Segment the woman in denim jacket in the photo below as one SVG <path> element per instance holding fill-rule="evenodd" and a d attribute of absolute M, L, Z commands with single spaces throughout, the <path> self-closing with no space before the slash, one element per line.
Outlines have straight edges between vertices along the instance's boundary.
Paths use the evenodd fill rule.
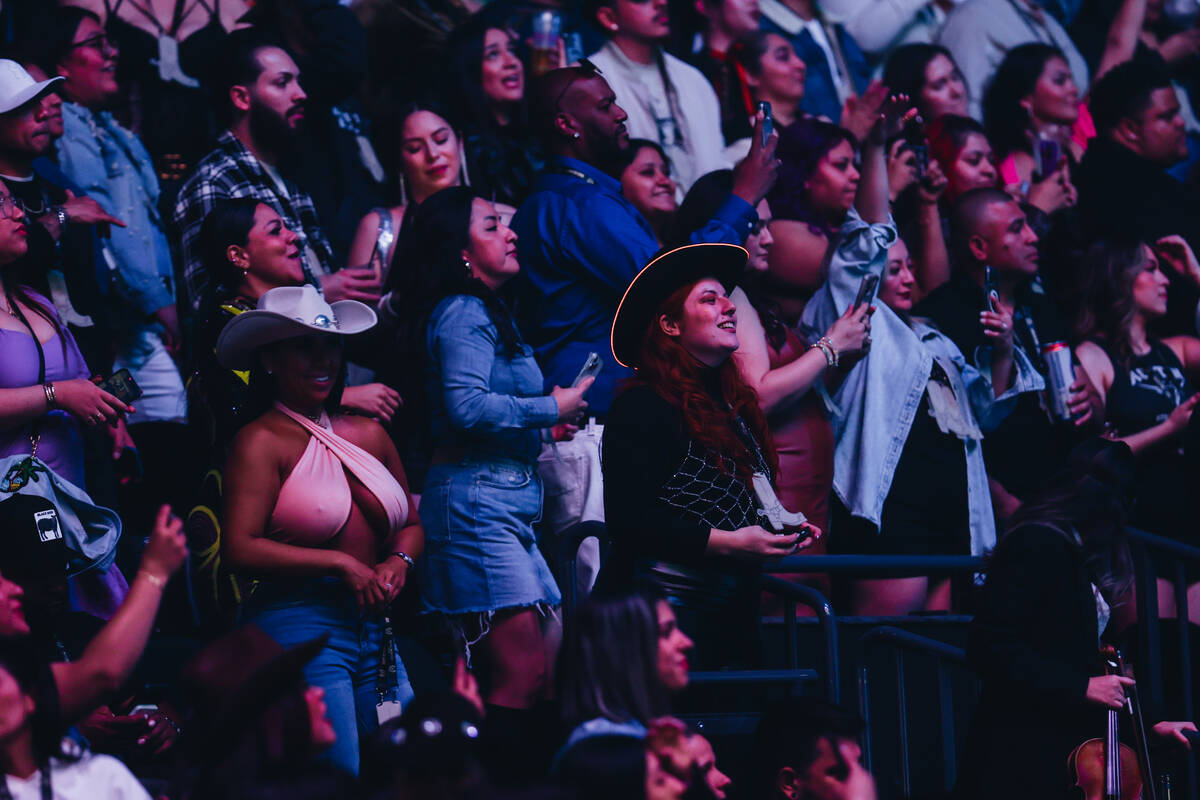
<path fill-rule="evenodd" d="M 853 207 L 833 241 L 827 279 L 804 310 L 803 322 L 820 330 L 826 330 L 854 301 L 865 276 L 880 276 L 879 305 L 871 320 L 871 354 L 850 370 L 830 403 L 835 435 L 834 494 L 829 546 L 834 552 L 927 554 L 957 552 L 981 555 L 995 544 L 995 529 L 981 446 L 982 435 L 1010 413 L 1018 393 L 1043 388 L 1033 369 L 1012 346 L 1011 310 L 997 304 L 995 311 L 981 312 L 981 321 L 994 344 L 975 355 L 983 370 L 968 361 L 949 339 L 920 319 L 909 317 L 914 281 L 911 262 L 890 218 L 881 126 L 877 126 L 863 151 L 862 182 Z M 925 577 L 855 581 L 851 585 L 853 613 L 873 615 L 905 614 L 923 608 L 949 608 L 948 581 L 933 584 Z"/>
<path fill-rule="evenodd" d="M 491 670 L 488 718 L 520 726 L 520 714 L 541 699 L 554 649 L 546 646 L 550 609 L 561 602 L 559 590 L 535 541 L 532 525 L 540 517 L 543 490 L 535 465 L 545 431 L 557 425 L 556 434 L 566 437 L 587 404 L 582 398 L 591 380 L 573 388 L 543 392 L 543 376 L 499 292 L 518 271 L 515 234 L 500 222 L 494 206 L 465 188 L 453 187 L 436 192 L 412 212 L 412 227 L 398 256 L 416 285 L 405 292 L 408 301 L 430 311 L 403 315 L 415 336 L 424 330 L 421 348 L 427 391 L 429 430 L 435 446 L 421 501 L 421 517 L 428 522 L 422 584 L 425 611 L 445 615 L 466 646 L 484 641 Z"/>

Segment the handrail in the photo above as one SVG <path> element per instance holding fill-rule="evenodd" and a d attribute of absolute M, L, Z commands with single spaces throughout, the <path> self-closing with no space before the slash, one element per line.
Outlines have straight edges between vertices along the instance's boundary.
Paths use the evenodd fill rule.
<path fill-rule="evenodd" d="M 814 587 L 795 583 L 765 574 L 762 578 L 763 589 L 783 597 L 788 601 L 785 607 L 785 619 L 788 655 L 788 666 L 793 669 L 798 667 L 799 658 L 795 602 L 801 602 L 814 611 L 824 633 L 825 661 L 825 682 L 827 699 L 834 704 L 840 703 L 840 669 L 837 624 L 833 609 L 828 599 Z"/>
<path fill-rule="evenodd" d="M 816 680 L 820 677 L 816 670 L 806 669 L 760 670 L 721 670 L 692 672 L 689 677 L 689 683 L 697 685 L 748 684 L 775 684 L 796 683 Z"/>
<path fill-rule="evenodd" d="M 903 656 L 905 649 L 932 654 L 937 658 L 944 778 L 947 789 L 954 784 L 956 769 L 956 746 L 951 730 L 954 720 L 943 664 L 947 661 L 958 664 L 966 664 L 966 655 L 963 649 L 891 626 L 881 626 L 870 630 L 861 637 L 862 657 L 858 672 L 860 712 L 864 721 L 863 759 L 868 770 L 872 770 L 868 656 L 874 645 L 886 643 L 895 647 L 895 669 L 900 730 L 898 740 L 901 784 L 904 798 L 911 796 L 911 775 L 909 766 L 908 715 Z"/>
<path fill-rule="evenodd" d="M 1188 601 L 1187 561 L 1200 564 L 1200 549 L 1168 538 L 1130 527 L 1127 531 L 1135 556 L 1136 592 L 1139 621 L 1139 654 L 1142 664 L 1138 671 L 1139 682 L 1144 683 L 1154 708 L 1162 708 L 1164 672 L 1156 580 L 1161 577 L 1173 584 L 1179 640 L 1179 674 L 1181 682 L 1181 702 L 1183 719 L 1195 719 L 1195 707 L 1192 689 L 1192 661 Z M 1149 550 L 1167 552 L 1174 558 L 1174 576 L 1159 576 Z M 1196 762 L 1189 759 L 1183 796 L 1196 797 L 1198 788 Z"/>
<path fill-rule="evenodd" d="M 982 571 L 986 570 L 986 559 L 972 556 L 842 555 L 802 555 L 786 557 L 771 563 L 765 568 L 772 573 L 816 573 L 839 574 L 851 573 L 867 575 L 920 575 Z"/>

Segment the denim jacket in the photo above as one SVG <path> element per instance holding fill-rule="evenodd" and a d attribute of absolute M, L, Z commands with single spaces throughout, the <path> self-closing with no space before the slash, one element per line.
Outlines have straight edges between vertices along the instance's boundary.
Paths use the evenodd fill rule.
<path fill-rule="evenodd" d="M 444 299 L 432 313 L 427 336 L 430 363 L 429 390 L 432 434 L 437 445 L 466 448 L 470 460 L 490 461 L 497 458 L 532 464 L 537 458 L 541 440 L 540 429 L 556 424 L 558 416 L 557 400 L 543 393 L 543 377 L 529 346 L 520 341 L 520 354 L 511 359 L 506 356 L 504 346 L 482 300 L 473 296 L 457 295 Z"/>
<path fill-rule="evenodd" d="M 872 318 L 872 342 L 869 355 L 853 367 L 829 403 L 836 438 L 834 458 L 834 491 L 852 513 L 878 525 L 894 474 L 936 359 L 945 369 L 964 418 L 986 433 L 1011 413 L 1019 393 L 1043 389 L 1041 378 L 1018 348 L 1014 351 L 1014 385 L 997 399 L 988 372 L 968 362 L 951 340 L 917 318 L 910 325 L 880 301 Z M 869 274 L 882 275 L 888 249 L 898 237 L 893 223 L 869 225 L 852 209 L 836 238 L 827 279 L 804 310 L 803 322 L 824 331 L 854 302 L 862 278 Z M 995 545 L 996 536 L 992 506 L 980 439 L 963 438 L 967 468 L 971 553 L 979 556 Z M 981 364 L 990 364 L 990 350 L 979 353 Z"/>
<path fill-rule="evenodd" d="M 125 222 L 127 227 L 112 226 L 111 236 L 106 245 L 115 263 L 111 264 L 113 284 L 122 300 L 145 316 L 174 303 L 173 272 L 170 251 L 158 205 L 160 190 L 152 160 L 138 137 L 118 124 L 109 112 L 95 112 L 70 102 L 63 104 L 64 135 L 56 144 L 61 171 L 111 214 Z"/>

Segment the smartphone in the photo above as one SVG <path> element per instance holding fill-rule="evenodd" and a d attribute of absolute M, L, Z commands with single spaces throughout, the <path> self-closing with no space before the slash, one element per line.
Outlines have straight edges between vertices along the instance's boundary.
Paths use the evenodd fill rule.
<path fill-rule="evenodd" d="M 1035 143 L 1035 168 L 1039 180 L 1043 180 L 1055 171 L 1058 167 L 1062 158 L 1062 149 L 1058 140 L 1053 138 L 1045 138 L 1039 137 Z"/>
<path fill-rule="evenodd" d="M 864 277 L 861 282 L 853 307 L 861 306 L 865 302 L 869 302 L 874 296 L 875 291 L 879 281 L 879 276 L 872 274 Z"/>
<path fill-rule="evenodd" d="M 383 269 L 383 265 L 379 250 L 379 242 L 377 237 L 365 266 L 372 268 L 375 274 L 376 280 L 381 286 L 384 280 Z"/>
<path fill-rule="evenodd" d="M 571 384 L 572 388 L 578 387 L 586 378 L 597 376 L 603 365 L 603 361 L 596 352 L 590 352 L 583 366 Z"/>
<path fill-rule="evenodd" d="M 916 176 L 919 182 L 924 180 L 927 174 L 929 161 L 929 154 L 927 146 L 923 144 L 915 145 L 910 144 L 906 147 L 915 155 Z"/>
<path fill-rule="evenodd" d="M 763 113 L 764 117 L 762 129 L 762 146 L 766 146 L 767 142 L 773 131 L 773 116 L 771 103 L 768 101 L 760 101 L 757 108 Z"/>
<path fill-rule="evenodd" d="M 989 312 L 996 312 L 996 302 L 998 295 L 994 279 L 993 269 L 990 265 L 986 265 L 985 270 L 984 286 L 986 307 Z"/>
<path fill-rule="evenodd" d="M 128 716 L 132 716 L 140 714 L 152 714 L 158 712 L 159 706 L 155 704 L 141 704 L 133 707 Z"/>
<path fill-rule="evenodd" d="M 98 387 L 116 397 L 126 404 L 131 404 L 142 396 L 143 392 L 133 379 L 128 369 L 121 369 L 99 383 Z"/>

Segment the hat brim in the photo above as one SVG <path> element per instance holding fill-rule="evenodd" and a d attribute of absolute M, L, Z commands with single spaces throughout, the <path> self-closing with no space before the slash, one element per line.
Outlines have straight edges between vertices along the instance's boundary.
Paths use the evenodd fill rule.
<path fill-rule="evenodd" d="M 744 273 L 748 262 L 748 251 L 737 245 L 718 243 L 686 245 L 664 253 L 647 264 L 635 277 L 627 289 L 615 314 L 611 334 L 611 346 L 615 360 L 624 367 L 637 369 L 642 341 L 648 325 L 662 302 L 678 289 L 707 277 L 714 277 L 730 293 Z"/>
<path fill-rule="evenodd" d="M 64 81 L 64 77 L 58 76 L 29 85 L 10 97 L 4 103 L 0 104 L 0 114 L 4 114 L 18 109 L 30 101 L 51 90 L 54 84 Z"/>
<path fill-rule="evenodd" d="M 373 327 L 377 321 L 376 313 L 365 304 L 351 300 L 343 300 L 329 304 L 337 320 L 337 328 L 323 328 L 303 322 L 273 311 L 253 310 L 242 312 L 227 323 L 218 336 L 216 350 L 218 361 L 226 368 L 236 370 L 250 370 L 254 365 L 254 352 L 264 345 L 309 334 L 313 332 L 340 335 L 352 335 L 363 332 Z"/>

